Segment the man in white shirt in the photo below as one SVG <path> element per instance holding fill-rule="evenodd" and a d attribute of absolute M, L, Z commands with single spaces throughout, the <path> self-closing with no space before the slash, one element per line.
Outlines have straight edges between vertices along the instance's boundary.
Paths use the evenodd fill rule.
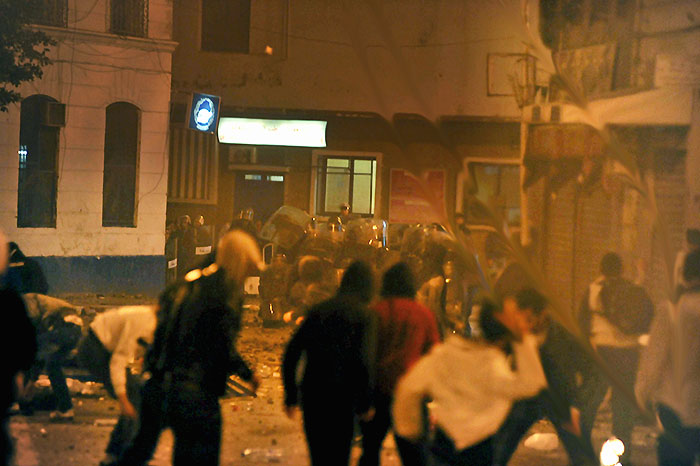
<path fill-rule="evenodd" d="M 120 417 L 110 437 L 105 458 L 99 465 L 105 466 L 115 463 L 117 459 L 136 433 L 137 429 L 139 394 L 139 386 L 133 387 L 127 381 L 130 365 L 137 364 L 143 359 L 147 346 L 152 342 L 156 323 L 156 306 L 125 306 L 103 312 L 96 317 L 90 326 L 88 333 L 81 342 L 78 349 L 78 357 L 82 365 L 90 371 L 103 384 L 110 394 L 118 400 L 120 407 Z"/>
<path fill-rule="evenodd" d="M 663 429 L 658 441 L 657 452 L 659 466 L 693 466 L 700 452 L 700 248 L 687 254 L 683 268 L 683 277 L 688 287 L 684 290 L 675 306 L 669 303 L 657 313 L 650 334 L 649 345 L 642 353 L 635 391 L 638 400 L 642 406 L 655 401 L 657 413 Z"/>

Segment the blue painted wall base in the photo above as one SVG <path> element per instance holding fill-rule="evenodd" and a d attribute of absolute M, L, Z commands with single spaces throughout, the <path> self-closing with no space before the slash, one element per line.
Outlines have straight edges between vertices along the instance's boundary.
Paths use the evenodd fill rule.
<path fill-rule="evenodd" d="M 75 293 L 95 293 L 110 294 L 114 293 L 141 294 L 152 296 L 158 295 L 165 286 L 166 261 L 164 256 L 42 256 L 33 258 L 41 265 L 50 287 L 49 294 Z"/>

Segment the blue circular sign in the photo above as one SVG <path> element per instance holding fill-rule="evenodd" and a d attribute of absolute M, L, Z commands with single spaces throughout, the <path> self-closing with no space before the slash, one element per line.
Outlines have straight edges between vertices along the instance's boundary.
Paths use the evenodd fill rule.
<path fill-rule="evenodd" d="M 216 107 L 213 101 L 208 97 L 201 97 L 196 103 L 192 111 L 193 113 L 193 117 L 196 128 L 201 131 L 209 131 L 215 120 L 216 114 Z"/>

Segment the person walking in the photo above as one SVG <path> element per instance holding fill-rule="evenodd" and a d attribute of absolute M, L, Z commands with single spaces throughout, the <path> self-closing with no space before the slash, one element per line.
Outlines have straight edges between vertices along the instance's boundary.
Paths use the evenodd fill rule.
<path fill-rule="evenodd" d="M 373 279 L 371 269 L 363 262 L 353 262 L 343 275 L 339 289 L 334 297 L 312 307 L 286 347 L 282 366 L 285 398 L 285 412 L 290 419 L 295 418 L 299 404 L 303 413 L 303 423 L 312 466 L 347 465 L 350 457 L 355 415 L 359 414 L 365 420 L 370 420 L 374 412 L 371 407 L 372 381 L 371 356 L 374 352 L 374 320 L 367 307 L 372 297 Z M 305 355 L 305 367 L 301 384 L 295 379 L 301 357 Z"/>
<path fill-rule="evenodd" d="M 432 414 L 435 424 L 434 438 L 429 445 L 429 462 L 415 463 L 445 466 L 491 466 L 493 457 L 493 437 L 507 416 L 514 400 L 534 395 L 545 386 L 545 377 L 537 353 L 537 344 L 526 318 L 514 309 L 497 310 L 494 304 L 484 301 L 479 317 L 481 338 L 469 339 L 453 334 L 415 364 L 398 382 L 393 409 L 395 431 L 404 438 L 420 442 L 425 433 L 422 404 L 425 397 L 430 398 L 436 404 Z M 512 370 L 505 349 L 512 345 L 516 368 Z"/>
<path fill-rule="evenodd" d="M 120 415 L 116 425 L 112 431 L 105 453 L 105 458 L 100 462 L 100 466 L 110 466 L 116 463 L 118 459 L 132 440 L 138 429 L 138 412 L 140 404 L 140 390 L 138 366 L 142 366 L 146 348 L 153 340 L 153 335 L 156 325 L 156 310 L 154 306 L 125 306 L 109 310 L 97 315 L 91 324 L 87 334 L 78 345 L 78 360 L 83 367 L 88 369 L 95 378 L 104 385 L 110 395 L 119 401 Z"/>
<path fill-rule="evenodd" d="M 224 394 L 229 374 L 237 374 L 257 388 L 259 380 L 235 349 L 235 340 L 241 325 L 241 306 L 244 278 L 253 273 L 261 266 L 261 256 L 254 239 L 242 231 L 233 231 L 226 234 L 218 244 L 215 262 L 203 269 L 194 269 L 187 274 L 184 281 L 171 286 L 161 296 L 153 345 L 146 356 L 145 369 L 150 376 L 144 386 L 138 431 L 131 445 L 120 458 L 118 465 L 133 466 L 146 464 L 150 460 L 162 430 L 170 426 L 174 435 L 173 464 L 177 466 L 192 465 L 215 465 L 219 464 L 221 433 L 221 416 L 218 398 Z"/>
<path fill-rule="evenodd" d="M 589 385 L 593 377 L 593 361 L 583 350 L 581 346 L 565 328 L 553 320 L 545 311 L 547 299 L 535 289 L 527 288 L 504 300 L 504 306 L 508 307 L 513 306 L 525 314 L 532 326 L 533 332 L 542 343 L 539 347 L 539 354 L 547 381 L 548 387 L 534 397 L 516 401 L 508 417 L 494 439 L 494 466 L 507 466 L 521 439 L 535 422 L 546 417 L 552 422 L 572 464 L 576 466 L 587 465 L 597 465 L 599 462 L 592 448 L 590 437 L 585 438 L 581 435 L 580 422 L 581 406 L 577 396 L 579 380 L 583 386 Z"/>
<path fill-rule="evenodd" d="M 379 465 L 382 444 L 392 423 L 391 412 L 394 390 L 399 377 L 439 341 L 437 322 L 431 310 L 415 301 L 416 290 L 413 275 L 406 263 L 400 262 L 388 269 L 383 277 L 380 295 L 382 300 L 371 307 L 377 316 L 376 352 L 374 356 L 375 378 L 376 382 L 374 400 L 375 415 L 372 419 L 360 424 L 362 432 L 362 455 L 359 462 L 360 466 Z M 416 452 L 401 438 L 395 436 L 397 447 L 403 463 L 407 464 Z"/>
<path fill-rule="evenodd" d="M 34 361 L 37 347 L 35 330 L 31 321 L 28 316 L 23 300 L 16 290 L 4 284 L 0 281 L 0 304 L 2 308 L 3 322 L 0 332 L 0 353 L 2 357 L 0 368 L 0 466 L 10 465 L 13 449 L 9 429 L 9 410 L 16 397 L 19 383 L 17 379 L 22 371 L 28 371 Z M 0 230 L 0 280 L 6 272 L 9 253 L 4 235 Z"/>
<path fill-rule="evenodd" d="M 600 356 L 616 373 L 620 381 L 632 391 L 634 387 L 639 358 L 641 335 L 647 333 L 654 313 L 653 304 L 645 290 L 622 277 L 623 271 L 623 262 L 618 254 L 611 252 L 605 254 L 601 260 L 600 267 L 601 276 L 590 284 L 581 304 L 579 312 L 579 323 L 584 336 L 589 337 L 592 345 Z M 621 462 L 623 465 L 627 463 L 631 454 L 631 438 L 634 427 L 636 410 L 634 404 L 616 387 L 612 387 L 611 405 L 612 411 L 612 432 L 625 446 L 625 452 Z M 612 384 L 599 372 L 591 383 L 590 389 L 583 394 L 581 419 L 582 435 L 589 439 L 597 411 Z"/>
<path fill-rule="evenodd" d="M 638 400 L 643 407 L 653 402 L 664 431 L 658 436 L 657 455 L 659 466 L 693 466 L 700 455 L 700 248 L 688 253 L 683 263 L 683 278 L 686 285 L 676 305 L 668 303 L 658 312 L 651 329 L 649 345 L 642 353 L 635 391 Z"/>

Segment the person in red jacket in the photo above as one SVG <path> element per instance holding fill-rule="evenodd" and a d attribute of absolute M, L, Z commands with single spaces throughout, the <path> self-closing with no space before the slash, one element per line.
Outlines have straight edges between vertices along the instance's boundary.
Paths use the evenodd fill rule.
<path fill-rule="evenodd" d="M 416 289 L 413 276 L 407 264 L 398 263 L 387 270 L 383 277 L 381 293 L 382 300 L 373 307 L 377 315 L 377 337 L 375 361 L 376 375 L 376 385 L 374 399 L 375 415 L 370 421 L 361 423 L 363 451 L 359 466 L 379 465 L 381 446 L 391 425 L 391 409 L 394 389 L 400 376 L 435 344 L 439 339 L 437 323 L 434 315 L 431 310 L 415 301 Z M 410 459 L 421 452 L 416 452 L 411 444 L 407 443 L 400 438 L 395 439 L 403 464 L 410 464 Z"/>

